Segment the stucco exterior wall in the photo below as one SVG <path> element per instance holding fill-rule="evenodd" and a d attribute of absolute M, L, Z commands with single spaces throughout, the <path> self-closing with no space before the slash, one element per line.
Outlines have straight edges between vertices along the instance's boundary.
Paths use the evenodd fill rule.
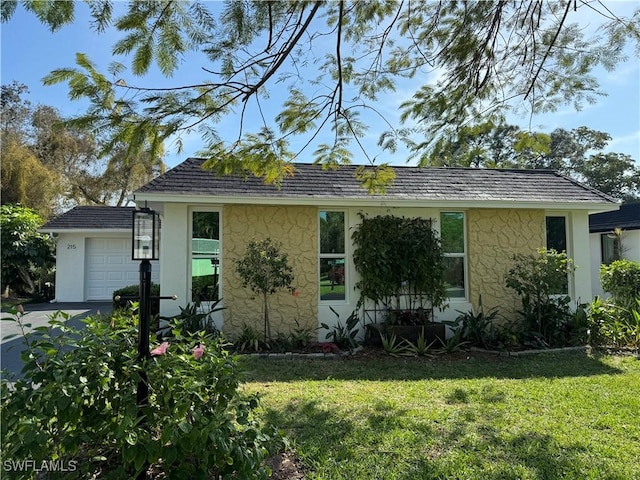
<path fill-rule="evenodd" d="M 513 318 L 515 312 L 520 306 L 520 300 L 513 290 L 507 288 L 505 284 L 505 275 L 513 263 L 513 255 L 518 253 L 527 254 L 533 253 L 539 248 L 545 246 L 545 214 L 543 210 L 491 209 L 472 209 L 467 211 L 469 296 L 474 309 L 478 308 L 480 294 L 484 309 L 498 307 L 499 313 L 507 318 Z"/>
<path fill-rule="evenodd" d="M 243 255 L 250 240 L 261 240 L 268 237 L 281 244 L 282 251 L 288 254 L 289 262 L 293 269 L 294 280 L 293 285 L 300 294 L 295 298 L 289 291 L 282 290 L 269 296 L 269 312 L 272 337 L 281 332 L 286 334 L 297 328 L 296 319 L 301 327 L 317 328 L 318 308 L 318 210 L 314 207 L 290 206 L 226 205 L 223 210 L 222 221 L 223 236 L 222 253 L 224 267 L 222 277 L 222 296 L 225 309 L 223 313 L 225 334 L 232 337 L 241 331 L 243 323 L 256 328 L 259 332 L 263 332 L 263 313 L 262 298 L 257 298 L 249 288 L 243 288 L 241 279 L 235 269 L 235 261 Z"/>

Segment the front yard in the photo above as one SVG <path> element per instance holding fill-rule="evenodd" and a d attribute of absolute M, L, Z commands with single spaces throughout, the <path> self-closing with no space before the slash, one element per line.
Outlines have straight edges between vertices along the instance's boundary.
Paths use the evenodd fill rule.
<path fill-rule="evenodd" d="M 504 358 L 468 353 L 461 356 L 432 359 L 354 358 L 335 360 L 283 360 L 247 359 L 244 391 L 261 393 L 263 409 L 269 421 L 282 428 L 292 442 L 292 450 L 305 468 L 307 479 L 383 480 L 402 479 L 631 479 L 640 477 L 640 361 L 634 356 L 603 356 L 581 352 Z"/>

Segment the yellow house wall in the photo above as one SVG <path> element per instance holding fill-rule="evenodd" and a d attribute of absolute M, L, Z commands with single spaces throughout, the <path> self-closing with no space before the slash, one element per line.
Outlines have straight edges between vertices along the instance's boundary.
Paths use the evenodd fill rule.
<path fill-rule="evenodd" d="M 513 255 L 518 253 L 525 254 L 535 253 L 538 248 L 544 247 L 546 242 L 545 225 L 545 212 L 540 210 L 492 209 L 473 209 L 467 211 L 468 262 L 469 288 L 469 298 L 475 311 L 478 307 L 481 294 L 484 310 L 497 306 L 500 314 L 508 318 L 513 318 L 517 309 L 521 308 L 521 302 L 516 293 L 505 286 L 505 275 L 513 264 Z"/>
<path fill-rule="evenodd" d="M 268 237 L 275 242 L 280 243 L 282 251 L 288 254 L 289 264 L 293 270 L 294 280 L 293 285 L 300 294 L 295 298 L 289 291 L 281 290 L 269 297 L 269 310 L 271 333 L 273 337 L 279 332 L 287 334 L 297 327 L 296 319 L 302 327 L 310 327 L 314 333 L 317 327 L 318 311 L 318 282 L 317 278 L 318 246 L 318 213 L 316 207 L 291 206 L 226 205 L 223 210 L 223 240 L 222 251 L 224 266 L 222 292 L 225 309 L 223 313 L 225 334 L 232 338 L 240 332 L 244 323 L 253 327 L 259 332 L 263 332 L 263 308 L 262 298 L 257 297 L 249 288 L 244 288 L 235 267 L 236 260 L 242 257 L 250 240 L 262 240 Z"/>

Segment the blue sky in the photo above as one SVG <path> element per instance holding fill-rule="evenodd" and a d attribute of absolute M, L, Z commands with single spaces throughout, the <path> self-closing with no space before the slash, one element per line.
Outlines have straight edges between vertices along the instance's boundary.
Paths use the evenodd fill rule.
<path fill-rule="evenodd" d="M 86 53 L 104 72 L 107 64 L 114 60 L 111 53 L 112 46 L 119 37 L 114 31 L 98 35 L 89 28 L 86 5 L 78 3 L 75 24 L 65 27 L 53 34 L 32 15 L 19 7 L 13 18 L 7 23 L 1 25 L 1 61 L 0 78 L 4 85 L 14 80 L 26 84 L 30 90 L 29 101 L 55 106 L 65 115 L 81 114 L 87 105 L 67 99 L 67 87 L 63 84 L 48 87 L 42 86 L 42 78 L 55 68 L 75 67 L 75 52 Z M 509 121 L 525 129 L 548 132 L 559 127 L 569 129 L 584 126 L 609 133 L 613 138 L 607 150 L 631 155 L 636 161 L 640 163 L 640 63 L 637 58 L 631 57 L 628 61 L 620 65 L 615 72 L 598 71 L 601 88 L 609 95 L 600 98 L 596 104 L 587 106 L 578 113 L 570 106 L 562 107 L 555 113 L 536 116 L 532 118 L 509 117 Z M 368 154 L 380 161 L 403 164 L 405 160 L 404 152 L 400 152 L 392 157 L 376 148 L 377 136 L 387 128 L 373 116 L 365 119 L 373 125 L 363 143 Z M 171 168 L 187 157 L 196 155 L 203 146 L 199 133 L 193 132 L 182 137 L 184 148 L 180 155 L 169 145 L 165 162 Z M 207 78 L 200 68 L 208 66 L 195 55 L 187 59 L 170 82 L 174 84 L 191 83 Z M 398 91 L 381 99 L 377 108 L 393 123 L 398 116 L 398 108 L 412 89 L 402 86 Z M 168 81 L 155 71 L 147 77 L 131 80 L 141 86 L 166 85 Z M 607 6 L 617 13 L 628 14 L 640 4 L 633 2 L 607 2 Z M 229 122 L 223 122 L 219 131 L 225 140 L 232 141 L 237 137 L 237 127 Z M 257 110 L 250 110 L 247 126 L 258 125 Z M 301 156 L 301 160 L 309 161 L 315 148 L 311 147 Z M 276 89 L 270 101 L 277 102 L 281 99 Z M 356 154 L 356 163 L 365 163 L 366 159 Z"/>

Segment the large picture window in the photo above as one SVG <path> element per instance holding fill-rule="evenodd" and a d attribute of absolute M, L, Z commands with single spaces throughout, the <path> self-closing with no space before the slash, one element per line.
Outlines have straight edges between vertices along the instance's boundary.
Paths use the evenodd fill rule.
<path fill-rule="evenodd" d="M 220 263 L 220 212 L 197 211 L 192 213 L 191 258 L 191 289 L 193 302 L 202 302 L 217 301 L 220 297 L 219 285 L 221 276 Z"/>
<path fill-rule="evenodd" d="M 458 298 L 462 299 L 466 298 L 466 278 L 465 274 L 466 262 L 464 213 L 460 212 L 441 212 L 440 217 L 441 242 L 444 259 L 444 276 L 446 284 L 447 294 L 449 298 Z"/>
<path fill-rule="evenodd" d="M 346 296 L 346 261 L 345 246 L 345 211 L 319 211 L 319 218 L 320 244 L 319 253 L 320 301 L 346 301 Z"/>

